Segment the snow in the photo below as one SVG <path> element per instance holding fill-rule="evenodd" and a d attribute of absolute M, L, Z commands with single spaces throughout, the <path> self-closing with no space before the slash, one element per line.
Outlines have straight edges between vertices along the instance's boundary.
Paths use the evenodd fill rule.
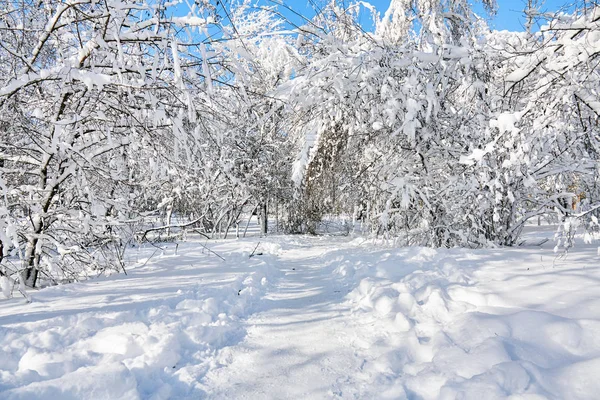
<path fill-rule="evenodd" d="M 163 254 L 153 256 L 154 248 L 132 250 L 127 257 L 136 266 L 125 274 L 31 292 L 33 302 L 26 305 L 22 299 L 3 300 L 0 310 L 0 399 L 44 398 L 149 399 L 204 398 L 266 399 L 379 398 L 592 399 L 600 389 L 596 376 L 600 368 L 600 272 L 595 247 L 582 244 L 581 239 L 566 257 L 555 257 L 552 240 L 541 246 L 527 246 L 553 236 L 556 226 L 527 227 L 522 247 L 472 250 L 466 249 L 395 248 L 388 242 L 338 236 L 276 236 L 238 240 L 202 242 L 227 260 L 223 261 L 192 240 L 179 245 L 163 244 Z"/>
<path fill-rule="evenodd" d="M 490 122 L 490 127 L 499 129 L 500 133 L 511 132 L 517 132 L 520 130 L 514 126 L 519 121 L 524 113 L 520 112 L 516 112 L 514 113 L 503 113 L 499 114 L 497 119 L 492 119 Z"/>
<path fill-rule="evenodd" d="M 531 69 L 520 68 L 512 72 L 506 76 L 505 80 L 508 82 L 518 82 L 522 80 L 529 75 L 532 71 Z"/>
<path fill-rule="evenodd" d="M 194 393 L 197 379 L 210 367 L 217 349 L 234 343 L 244 335 L 241 318 L 249 312 L 277 275 L 271 268 L 268 254 L 251 258 L 252 242 L 228 252 L 229 264 L 225 267 L 220 259 L 210 254 L 197 244 L 179 245 L 178 254 L 174 254 L 175 246 L 168 248 L 163 256 L 151 258 L 142 252 L 138 263 L 145 266 L 132 270 L 129 275 L 88 281 L 84 283 L 47 288 L 33 294 L 34 302 L 28 305 L 18 298 L 5 301 L 0 312 L 0 398 L 14 399 L 45 398 L 88 398 L 100 399 L 170 398 Z M 222 245 L 216 251 L 227 251 L 227 245 Z"/>
<path fill-rule="evenodd" d="M 212 18 L 207 19 L 195 16 L 187 16 L 183 17 L 172 17 L 172 22 L 178 25 L 183 26 L 196 26 L 203 27 L 210 23 L 214 23 L 213 22 Z"/>
<path fill-rule="evenodd" d="M 490 142 L 482 149 L 473 149 L 470 155 L 467 156 L 463 155 L 460 156 L 459 163 L 467 165 L 473 165 L 482 161 L 485 155 L 489 154 L 493 151 L 495 146 L 495 142 Z"/>

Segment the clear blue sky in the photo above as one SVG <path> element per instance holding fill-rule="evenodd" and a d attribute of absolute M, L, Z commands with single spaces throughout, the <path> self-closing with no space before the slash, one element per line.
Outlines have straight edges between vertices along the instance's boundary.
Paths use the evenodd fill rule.
<path fill-rule="evenodd" d="M 492 29 L 502 30 L 523 31 L 524 19 L 521 12 L 525 8 L 526 0 L 497 0 L 498 8 L 498 14 L 489 22 Z M 312 9 L 310 8 L 308 0 L 283 0 L 283 2 L 295 10 L 304 15 L 308 16 L 312 15 Z M 546 0 L 541 8 L 542 11 L 555 11 L 567 5 L 572 3 L 572 1 L 558 0 Z M 376 7 L 379 11 L 382 16 L 390 4 L 390 0 L 366 0 Z M 482 16 L 486 15 L 480 3 L 476 1 L 472 0 L 475 12 Z M 268 0 L 260 2 L 267 4 L 273 4 Z M 284 11 L 284 14 L 288 15 L 290 14 Z M 291 19 L 297 21 L 293 16 Z M 319 0 L 314 1 L 319 4 Z"/>
<path fill-rule="evenodd" d="M 524 30 L 524 20 L 522 12 L 526 4 L 526 0 L 497 0 L 498 9 L 497 15 L 490 21 L 490 28 L 500 30 L 520 31 Z M 573 3 L 573 1 L 555 0 L 546 0 L 541 7 L 541 11 L 548 12 L 553 12 L 561 9 Z M 485 15 L 483 8 L 479 3 L 473 7 L 479 15 Z M 389 1 L 381 1 L 386 3 L 389 4 Z"/>

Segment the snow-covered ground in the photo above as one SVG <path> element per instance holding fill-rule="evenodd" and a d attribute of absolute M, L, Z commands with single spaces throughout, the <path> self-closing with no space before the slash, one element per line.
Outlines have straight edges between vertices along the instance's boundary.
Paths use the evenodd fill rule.
<path fill-rule="evenodd" d="M 232 399 L 386 399 L 496 399 L 595 399 L 600 391 L 600 263 L 596 247 L 577 247 L 565 258 L 555 258 L 552 240 L 541 246 L 483 250 L 408 248 L 392 248 L 383 243 L 342 237 L 276 236 L 206 242 L 225 262 L 193 241 L 179 245 L 167 244 L 163 253 L 152 256 L 149 249 L 131 257 L 139 265 L 127 274 L 34 291 L 31 305 L 18 298 L 0 301 L 0 399 L 166 399 L 189 398 Z M 551 228 L 532 228 L 525 243 L 535 243 L 554 232 Z"/>

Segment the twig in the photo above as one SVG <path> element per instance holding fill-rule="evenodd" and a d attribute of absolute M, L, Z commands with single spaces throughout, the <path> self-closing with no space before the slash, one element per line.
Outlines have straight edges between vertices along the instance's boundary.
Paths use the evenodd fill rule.
<path fill-rule="evenodd" d="M 541 246 L 550 240 L 548 238 L 544 238 L 538 242 L 536 242 L 529 244 L 527 240 L 524 240 L 518 243 L 518 246 L 524 246 L 528 245 L 535 246 Z"/>
<path fill-rule="evenodd" d="M 221 260 L 226 261 L 223 257 L 206 246 L 201 243 L 199 243 L 200 245 L 210 252 L 214 254 L 221 259 Z"/>
<path fill-rule="evenodd" d="M 125 265 L 123 260 L 125 251 L 129 242 L 124 246 L 122 252 L 117 251 L 119 250 L 116 241 L 113 241 L 113 246 L 114 244 L 115 251 L 118 255 L 117 260 L 120 265 L 122 270 L 125 275 L 128 275 L 126 270 Z"/>
<path fill-rule="evenodd" d="M 144 232 L 140 241 L 141 243 L 145 240 L 147 240 L 147 234 L 154 231 L 169 229 L 174 228 L 184 228 L 195 224 L 202 220 L 204 218 L 204 214 L 203 216 L 194 220 L 184 224 L 168 225 L 161 226 L 148 229 Z M 196 231 L 195 228 L 194 231 Z"/>
<path fill-rule="evenodd" d="M 210 237 L 206 234 L 202 232 L 197 229 L 193 228 L 195 229 L 192 229 L 192 231 L 199 234 L 203 236 L 207 239 L 210 239 Z"/>
<path fill-rule="evenodd" d="M 157 248 L 157 250 L 155 250 L 153 254 L 147 259 L 141 267 L 144 267 L 149 261 L 158 251 L 159 249 L 162 250 L 161 248 Z"/>
<path fill-rule="evenodd" d="M 258 242 L 251 254 L 250 253 L 249 258 L 253 257 L 255 253 L 256 250 L 260 244 L 260 242 Z"/>

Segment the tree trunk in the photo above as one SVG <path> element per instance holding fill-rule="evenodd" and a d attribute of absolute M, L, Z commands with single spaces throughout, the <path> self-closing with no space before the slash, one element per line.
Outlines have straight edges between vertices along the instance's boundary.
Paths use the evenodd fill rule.
<path fill-rule="evenodd" d="M 265 235 L 266 237 L 267 232 L 268 222 L 267 207 L 267 203 L 265 200 L 264 202 L 260 204 L 260 230 L 261 236 Z"/>
<path fill-rule="evenodd" d="M 243 236 L 245 239 L 247 231 L 252 219 L 252 217 L 255 211 L 258 207 L 259 206 L 255 206 L 255 207 L 251 212 L 247 222 L 244 231 Z"/>
<path fill-rule="evenodd" d="M 34 288 L 36 284 L 38 275 L 38 270 L 36 264 L 36 250 L 38 239 L 36 238 L 31 238 L 27 244 L 24 263 L 25 267 L 22 273 L 22 281 L 29 287 Z"/>
<path fill-rule="evenodd" d="M 43 226 L 42 218 L 39 214 L 35 214 L 31 218 L 33 230 L 33 235 L 28 238 L 28 240 L 25 251 L 25 256 L 23 261 L 24 267 L 22 274 L 23 280 L 26 286 L 34 288 L 37 281 L 38 273 L 39 256 L 37 246 L 38 248 L 38 235 L 42 234 Z M 44 211 L 47 211 L 48 207 L 44 207 Z"/>
<path fill-rule="evenodd" d="M 173 207 L 172 204 L 169 204 L 166 209 L 166 223 L 165 225 L 167 226 L 166 233 L 168 239 L 171 235 L 171 227 L 170 229 L 171 224 Z"/>
<path fill-rule="evenodd" d="M 279 208 L 278 203 L 276 200 L 275 207 L 275 230 L 277 234 L 279 231 Z"/>

